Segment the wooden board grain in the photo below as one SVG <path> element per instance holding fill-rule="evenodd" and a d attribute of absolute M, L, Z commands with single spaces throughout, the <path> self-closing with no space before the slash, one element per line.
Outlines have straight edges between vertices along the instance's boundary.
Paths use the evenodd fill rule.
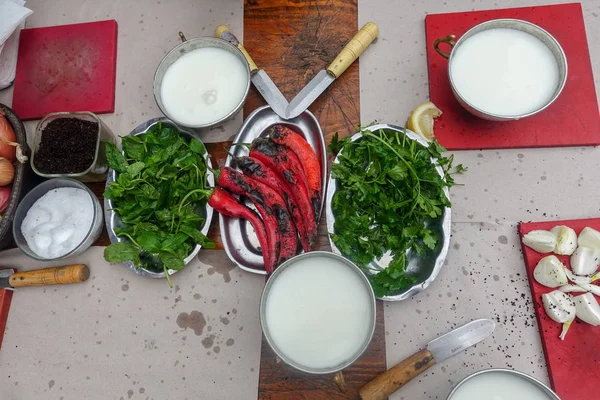
<path fill-rule="evenodd" d="M 327 67 L 339 52 L 358 30 L 358 6 L 356 0 L 295 1 L 287 0 L 246 0 L 244 7 L 244 45 L 258 66 L 266 71 L 289 101 L 321 70 Z M 348 390 L 343 394 L 335 384 L 332 375 L 311 375 L 296 371 L 279 360 L 263 338 L 259 379 L 258 398 L 264 400 L 329 399 L 358 399 L 358 389 L 386 369 L 383 305 L 378 301 L 376 332 L 371 345 L 358 361 L 343 371 Z M 358 62 L 355 63 L 323 93 L 309 108 L 319 120 L 327 143 L 336 132 L 342 137 L 353 134 L 360 121 L 360 111 Z M 265 103 L 258 92 L 252 87 L 243 111 L 245 116 Z M 330 251 L 324 216 L 319 227 L 317 249 Z"/>

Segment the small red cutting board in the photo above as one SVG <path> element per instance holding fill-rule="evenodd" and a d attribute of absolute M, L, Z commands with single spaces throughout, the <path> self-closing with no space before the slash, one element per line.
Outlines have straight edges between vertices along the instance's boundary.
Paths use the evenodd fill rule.
<path fill-rule="evenodd" d="M 68 111 L 89 111 L 97 113 L 114 112 L 117 45 L 117 22 L 113 20 L 95 22 L 27 29 L 21 31 L 12 108 L 24 120 L 39 119 L 51 112 Z"/>
<path fill-rule="evenodd" d="M 0 349 L 1 347 L 9 311 L 13 293 L 13 291 L 5 289 L 0 289 Z"/>
<path fill-rule="evenodd" d="M 582 322 L 577 319 L 571 326 L 564 341 L 559 340 L 562 325 L 551 320 L 545 313 L 541 300 L 541 295 L 554 290 L 537 283 L 533 277 L 533 271 L 539 260 L 549 254 L 541 254 L 523 245 L 522 248 L 542 342 L 552 387 L 562 400 L 590 400 L 599 398 L 600 368 L 600 327 L 595 327 Z M 592 219 L 559 221 L 520 223 L 518 229 L 521 237 L 532 230 L 549 230 L 557 225 L 565 225 L 574 229 L 578 233 L 587 226 L 600 231 L 600 218 Z M 557 256 L 569 268 L 569 256 Z"/>
<path fill-rule="evenodd" d="M 577 3 L 559 5 L 427 15 L 425 19 L 430 98 L 443 112 L 435 127 L 435 134 L 440 143 L 447 148 L 453 150 L 596 145 L 600 144 L 600 117 L 581 5 Z M 517 121 L 501 122 L 487 121 L 473 116 L 463 109 L 453 96 L 447 73 L 448 61 L 436 53 L 433 47 L 434 40 L 454 33 L 457 39 L 473 26 L 486 21 L 500 18 L 513 18 L 528 21 L 541 26 L 557 39 L 566 54 L 568 65 L 568 78 L 562 93 L 550 107 L 537 115 Z"/>

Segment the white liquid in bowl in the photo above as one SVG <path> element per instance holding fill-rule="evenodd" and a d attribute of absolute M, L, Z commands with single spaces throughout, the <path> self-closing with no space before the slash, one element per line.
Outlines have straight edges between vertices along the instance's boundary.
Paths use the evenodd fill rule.
<path fill-rule="evenodd" d="M 294 362 L 304 367 L 315 369 L 333 368 L 349 360 L 358 354 L 369 337 L 373 315 L 371 293 L 362 279 L 350 266 L 334 258 L 323 256 L 315 256 L 298 260 L 277 276 L 266 298 L 265 317 L 267 330 L 272 341 L 276 348 Z"/>
<path fill-rule="evenodd" d="M 161 86 L 161 100 L 168 115 L 177 122 L 190 126 L 197 126 L 209 124 L 225 117 L 237 107 L 243 98 L 248 82 L 247 70 L 244 64 L 238 57 L 227 50 L 215 47 L 206 47 L 193 50 L 183 55 L 168 68 L 164 75 Z"/>
<path fill-rule="evenodd" d="M 463 383 L 453 394 L 450 400 L 551 400 L 552 398 L 542 389 L 526 379 L 518 375 L 501 371 L 491 371 L 474 376 Z"/>
<path fill-rule="evenodd" d="M 504 116 L 516 116 L 533 112 L 546 105 L 553 96 L 559 84 L 559 72 L 556 60 L 550 49 L 540 40 L 531 34 L 513 29 L 497 28 L 483 31 L 473 35 L 460 44 L 453 52 L 450 68 L 450 75 L 456 89 L 463 99 L 473 106 L 488 113 Z"/>

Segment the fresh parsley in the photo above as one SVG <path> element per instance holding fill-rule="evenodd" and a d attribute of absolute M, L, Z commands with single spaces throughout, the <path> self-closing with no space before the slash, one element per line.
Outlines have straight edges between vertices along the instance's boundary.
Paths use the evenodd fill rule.
<path fill-rule="evenodd" d="M 443 215 L 444 208 L 451 205 L 443 189 L 455 185 L 452 174 L 464 171 L 462 164 L 452 168 L 453 156 L 445 157 L 441 154 L 446 150 L 435 140 L 427 147 L 406 137 L 405 133 L 381 129 L 375 132 L 360 130 L 363 137 L 353 142 L 349 137 L 339 140 L 336 133 L 329 148 L 331 152 L 342 151 L 338 155 L 338 163 L 333 164 L 331 173 L 338 186 L 332 201 L 332 207 L 335 217 L 334 232 L 331 236 L 334 243 L 342 253 L 366 270 L 371 262 L 382 257 L 387 250 L 391 252 L 392 260 L 387 268 L 377 274 L 367 274 L 376 295 L 382 297 L 407 288 L 416 282 L 416 277 L 405 272 L 408 263 L 407 254 L 410 250 L 422 255 L 435 249 L 439 239 L 433 231 L 427 228 L 427 223 Z M 442 176 L 437 172 L 436 166 L 442 167 Z M 434 165 L 431 158 L 438 159 Z"/>
<path fill-rule="evenodd" d="M 171 285 L 167 269 L 181 270 L 184 266 L 184 260 L 197 243 L 209 249 L 215 245 L 198 230 L 206 222 L 201 212 L 212 191 L 207 182 L 207 165 L 204 157 L 206 153 L 204 145 L 196 139 L 187 140 L 173 127 L 159 123 L 142 135 L 122 137 L 122 153 L 113 142 L 106 142 L 106 154 L 109 166 L 117 172 L 117 179 L 109 184 L 103 196 L 113 202 L 113 210 L 119 214 L 124 226 L 115 230 L 118 236 L 128 238 L 127 242 L 114 243 L 105 248 L 104 257 L 108 262 L 120 262 L 131 261 L 135 266 L 158 272 L 163 270 Z"/>

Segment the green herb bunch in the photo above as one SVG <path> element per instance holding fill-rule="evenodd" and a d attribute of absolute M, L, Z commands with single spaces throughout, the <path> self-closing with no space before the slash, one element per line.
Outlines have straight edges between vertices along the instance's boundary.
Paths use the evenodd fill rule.
<path fill-rule="evenodd" d="M 376 295 L 382 297 L 404 289 L 416 283 L 416 277 L 404 272 L 408 263 L 407 254 L 410 250 L 422 255 L 435 249 L 440 239 L 434 232 L 427 228 L 427 223 L 443 215 L 445 208 L 451 205 L 444 188 L 455 185 L 451 173 L 464 171 L 461 164 L 452 171 L 453 156 L 447 157 L 441 156 L 445 150 L 436 140 L 425 147 L 400 132 L 381 129 L 375 132 L 361 130 L 362 138 L 353 142 L 349 137 L 339 140 L 335 135 L 328 149 L 335 153 L 341 150 L 337 163 L 333 164 L 331 173 L 338 186 L 332 201 L 332 209 L 335 216 L 334 233 L 330 236 L 340 251 L 364 269 L 374 260 L 380 259 L 387 250 L 391 252 L 392 260 L 388 267 L 377 274 L 368 275 Z M 437 166 L 443 171 L 440 177 Z"/>
<path fill-rule="evenodd" d="M 113 202 L 113 209 L 121 217 L 124 227 L 115 229 L 117 236 L 128 238 L 128 242 L 113 243 L 105 249 L 104 256 L 108 262 L 123 262 L 130 261 L 136 266 L 155 271 L 164 271 L 170 284 L 168 269 L 181 270 L 184 266 L 184 260 L 197 243 L 209 249 L 215 245 L 198 230 L 205 222 L 202 211 L 212 191 L 207 182 L 206 150 L 203 144 L 195 139 L 188 141 L 175 128 L 158 123 L 142 135 L 122 137 L 123 154 L 112 142 L 106 142 L 106 155 L 110 167 L 117 172 L 117 179 L 109 184 L 103 196 Z"/>

